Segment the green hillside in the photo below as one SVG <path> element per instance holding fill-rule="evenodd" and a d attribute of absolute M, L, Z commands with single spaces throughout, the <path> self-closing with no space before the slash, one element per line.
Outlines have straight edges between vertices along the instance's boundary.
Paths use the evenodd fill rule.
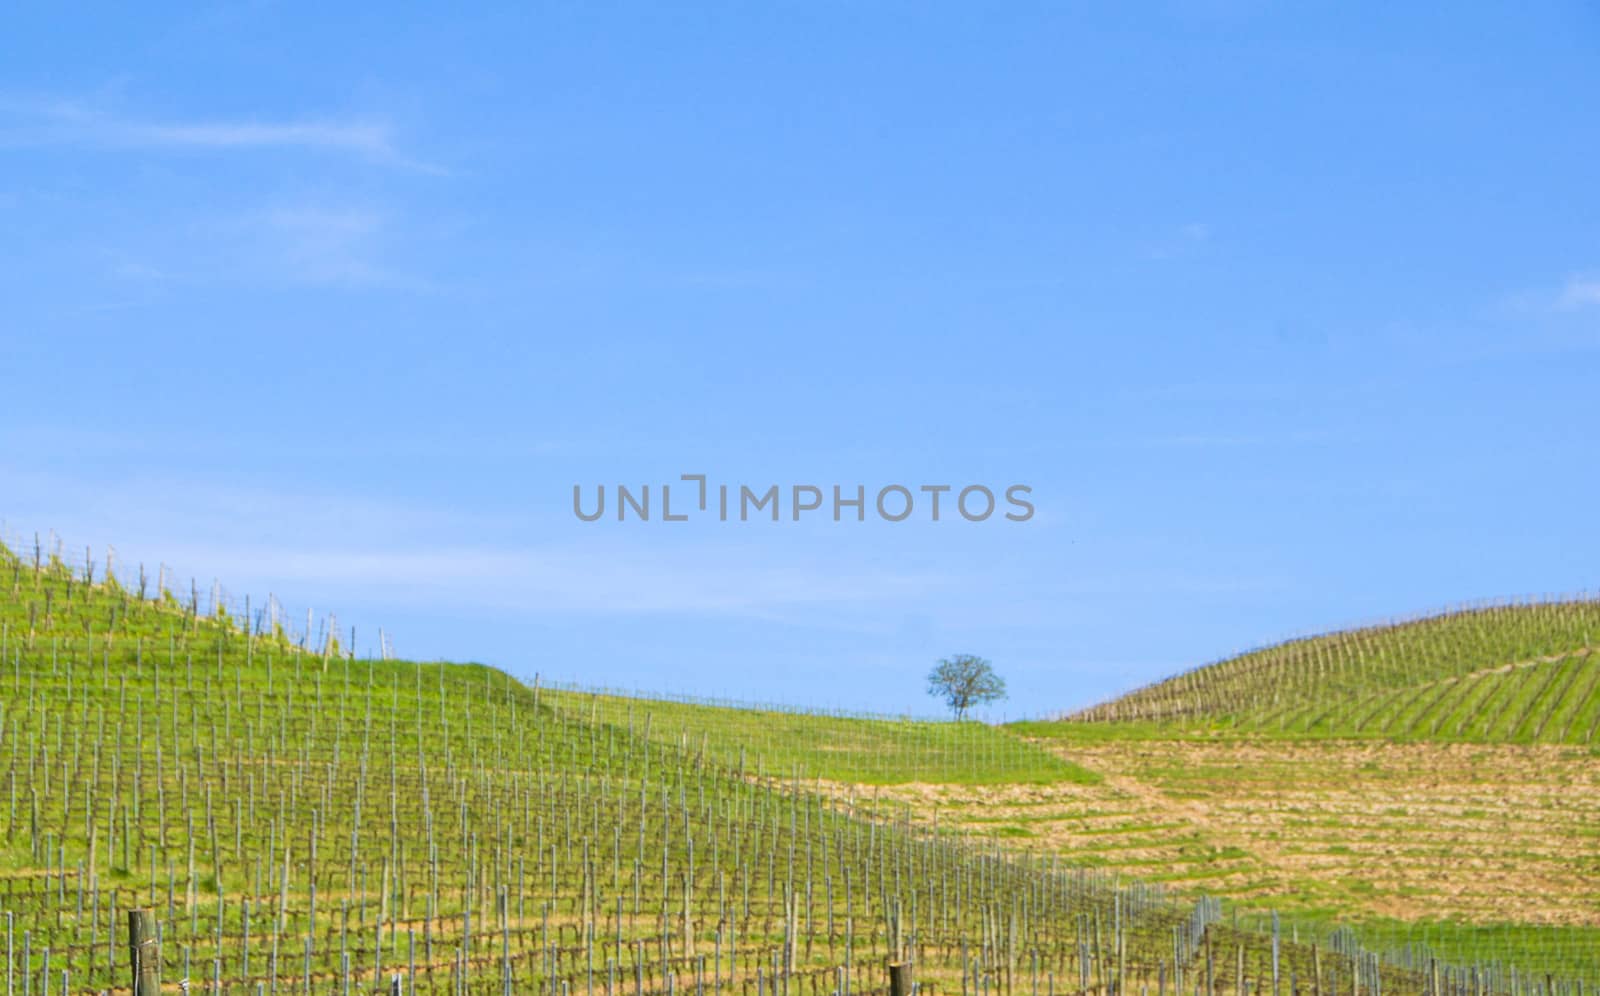
<path fill-rule="evenodd" d="M 887 729 L 840 718 L 776 729 L 772 719 L 711 710 L 694 744 L 687 713 L 663 706 L 659 722 L 639 717 L 639 705 L 534 689 L 486 666 L 353 659 L 331 641 L 294 640 L 265 614 L 235 620 L 198 598 L 126 583 L 48 558 L 0 553 L 0 756 L 6 779 L 0 898 L 6 928 L 8 996 L 125 991 L 129 981 L 128 911 L 148 909 L 157 923 L 162 979 L 210 993 L 537 993 L 806 995 L 885 992 L 887 961 L 912 960 L 920 984 L 950 993 L 1157 992 L 1296 985 L 1431 995 L 1478 980 L 1478 992 L 1525 993 L 1533 973 L 1587 974 L 1587 965 L 1569 958 L 1433 965 L 1413 948 L 1384 961 L 1329 926 L 1275 937 L 1250 925 L 1232 926 L 1217 904 L 1072 863 L 1070 855 L 1031 853 L 808 790 L 795 775 L 811 756 L 795 739 L 860 738 L 851 751 L 901 759 L 875 767 L 856 758 L 808 774 L 886 779 L 987 777 L 998 758 L 1001 778 L 1090 786 L 1080 769 L 997 731 Z M 761 744 L 775 756 L 741 768 L 730 753 L 755 725 L 774 731 Z M 977 757 L 960 765 L 917 760 L 922 736 Z"/>
<path fill-rule="evenodd" d="M 574 719 L 605 723 L 741 771 L 870 785 L 918 782 L 945 784 L 1041 784 L 1095 781 L 1095 775 L 1006 729 L 979 723 L 936 722 L 663 699 L 651 699 L 575 689 L 541 690 L 542 699 Z"/>
<path fill-rule="evenodd" d="M 1072 722 L 1125 724 L 1133 736 L 1147 728 L 1238 729 L 1252 733 L 1505 743 L 1593 744 L 1600 729 L 1600 658 L 1593 651 L 1600 634 L 1600 601 L 1585 599 L 1473 608 L 1409 622 L 1291 641 L 1196 669 L 1063 718 Z"/>
<path fill-rule="evenodd" d="M 603 720 L 582 719 L 538 701 L 536 692 L 487 667 L 350 659 L 195 611 L 199 602 L 89 580 L 58 562 L 34 564 L 5 553 L 0 583 L 0 757 L 7 782 L 0 901 L 6 915 L 9 993 L 96 992 L 127 985 L 126 911 L 149 907 L 159 922 L 164 978 L 210 992 L 342 992 L 385 986 L 397 974 L 405 992 L 606 992 L 883 990 L 888 956 L 915 957 L 920 978 L 950 990 L 1032 972 L 1112 978 L 1114 947 L 1123 972 L 1146 977 L 1162 958 L 1194 958 L 1193 909 L 1144 886 L 1114 887 L 1109 878 L 856 816 L 824 797 L 794 792 L 785 781 L 749 777 Z"/>

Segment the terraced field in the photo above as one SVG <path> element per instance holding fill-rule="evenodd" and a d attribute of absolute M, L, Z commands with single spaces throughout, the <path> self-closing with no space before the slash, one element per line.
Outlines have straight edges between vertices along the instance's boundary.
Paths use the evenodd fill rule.
<path fill-rule="evenodd" d="M 899 785 L 877 787 L 864 794 L 858 786 L 832 785 L 830 790 L 884 815 L 906 810 L 951 832 L 1000 841 L 1192 893 L 1229 897 L 1243 913 L 1272 911 L 1305 936 L 1325 936 L 1335 923 L 1351 924 L 1369 944 L 1426 945 L 1481 960 L 1545 958 L 1600 978 L 1600 753 L 1542 745 L 1387 744 L 1379 741 L 1189 740 L 1115 740 L 1060 748 L 1103 780 L 1097 784 L 1002 786 Z"/>
<path fill-rule="evenodd" d="M 1071 855 L 1072 859 L 1134 876 L 1233 897 L 1287 913 L 1420 919 L 1445 916 L 1482 924 L 1509 921 L 1600 928 L 1600 753 L 1550 746 L 1261 741 L 1231 740 L 1080 743 L 1064 748 L 1075 761 L 1104 777 L 1101 785 L 1005 786 L 889 786 L 872 793 L 879 805 L 906 805 L 942 825 Z"/>

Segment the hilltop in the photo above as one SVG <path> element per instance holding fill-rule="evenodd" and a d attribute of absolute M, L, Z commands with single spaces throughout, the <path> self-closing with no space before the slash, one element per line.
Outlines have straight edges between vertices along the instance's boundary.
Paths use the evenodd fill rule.
<path fill-rule="evenodd" d="M 1600 658 L 1593 652 L 1600 637 L 1600 600 L 1583 598 L 1471 608 L 1395 624 L 1338 632 L 1279 644 L 1192 670 L 1062 718 L 1079 723 L 1150 723 L 1166 728 L 1223 728 L 1294 735 L 1374 736 L 1392 739 L 1511 743 L 1592 744 L 1600 724 Z"/>

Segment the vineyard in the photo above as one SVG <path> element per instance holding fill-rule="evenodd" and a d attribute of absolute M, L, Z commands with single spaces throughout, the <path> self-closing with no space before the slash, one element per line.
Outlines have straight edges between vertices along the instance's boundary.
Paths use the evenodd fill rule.
<path fill-rule="evenodd" d="M 925 782 L 945 784 L 1093 783 L 1097 776 L 1051 751 L 1000 728 L 978 723 L 940 723 L 862 715 L 837 715 L 726 703 L 639 697 L 571 687 L 556 691 L 542 688 L 545 701 L 576 720 L 608 724 L 698 757 L 711 759 L 738 772 L 755 772 L 784 777 L 794 774 L 852 784 L 873 785 Z"/>
<path fill-rule="evenodd" d="M 1132 730 L 1145 723 L 1156 727 L 1228 728 L 1255 733 L 1501 743 L 1593 744 L 1600 729 L 1600 601 L 1586 598 L 1472 608 L 1408 622 L 1296 640 L 1202 667 L 1062 718 L 1072 723 L 1117 722 Z"/>
<path fill-rule="evenodd" d="M 239 615 L 140 575 L 136 586 L 86 561 L 72 566 L 35 548 L 31 555 L 0 551 L 0 757 L 6 777 L 0 904 L 5 919 L 7 996 L 180 989 L 213 993 L 547 993 L 551 996 L 800 996 L 1099 993 L 1276 995 L 1581 996 L 1595 976 L 1565 950 L 1537 962 L 1457 948 L 1445 958 L 1414 943 L 1370 945 L 1332 924 L 1238 920 L 1216 902 L 1044 851 L 910 816 L 837 791 L 839 782 L 1062 785 L 1094 790 L 1101 780 L 1054 750 L 1001 731 L 795 715 L 731 718 L 706 708 L 528 686 L 486 666 L 357 659 L 332 639 L 293 638 L 266 612 Z"/>

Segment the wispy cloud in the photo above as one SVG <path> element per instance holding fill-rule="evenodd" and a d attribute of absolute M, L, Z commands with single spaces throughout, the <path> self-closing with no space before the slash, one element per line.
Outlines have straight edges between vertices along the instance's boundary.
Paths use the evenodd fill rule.
<path fill-rule="evenodd" d="M 1536 288 L 1527 288 L 1501 296 L 1495 303 L 1500 312 L 1519 318 L 1575 312 L 1600 305 L 1600 274 L 1593 271 L 1578 271 L 1570 274 L 1559 284 L 1552 282 Z"/>
<path fill-rule="evenodd" d="M 228 214 L 209 214 L 191 221 L 181 241 L 153 236 L 135 252 L 109 253 L 108 273 L 122 285 L 147 287 L 175 283 L 249 282 L 282 285 L 431 292 L 441 289 L 435 282 L 395 267 L 392 257 L 406 246 L 405 234 L 396 232 L 393 212 L 361 199 L 347 200 L 322 197 L 309 200 L 291 200 Z"/>
<path fill-rule="evenodd" d="M 217 150 L 259 150 L 284 149 L 349 154 L 380 164 L 437 173 L 444 172 L 440 167 L 405 156 L 398 148 L 392 126 L 381 120 L 315 118 L 291 120 L 217 120 L 171 121 L 149 120 L 105 112 L 72 100 L 0 97 L 0 146 L 73 145 L 130 148 Z"/>
<path fill-rule="evenodd" d="M 302 206 L 276 208 L 253 216 L 241 223 L 247 238 L 259 242 L 262 252 L 279 263 L 283 275 L 297 283 L 349 286 L 384 286 L 411 285 L 415 282 L 397 275 L 377 261 L 386 218 L 379 212 L 352 208 L 330 208 Z"/>
<path fill-rule="evenodd" d="M 804 606 L 879 604 L 924 594 L 944 584 L 937 576 L 845 565 L 763 564 L 732 556 L 695 561 L 643 551 L 599 556 L 591 549 L 557 546 L 502 550 L 471 548 L 414 548 L 290 549 L 231 545 L 168 547 L 168 556 L 181 563 L 202 563 L 223 576 L 251 577 L 291 590 L 361 592 L 365 598 L 405 607 L 463 604 L 534 614 L 675 615 L 767 618 L 786 609 Z"/>
<path fill-rule="evenodd" d="M 396 155 L 390 130 L 386 125 L 361 122 L 308 122 L 266 123 L 247 122 L 241 123 L 142 124 L 138 123 L 114 123 L 112 135 L 119 134 L 129 141 L 152 144 L 226 149 L 237 148 L 303 147 L 351 151 L 379 158 L 390 158 Z"/>
<path fill-rule="evenodd" d="M 1556 307 L 1560 310 L 1573 310 L 1600 305 L 1600 276 L 1592 276 L 1573 277 L 1569 279 L 1556 299 Z"/>

